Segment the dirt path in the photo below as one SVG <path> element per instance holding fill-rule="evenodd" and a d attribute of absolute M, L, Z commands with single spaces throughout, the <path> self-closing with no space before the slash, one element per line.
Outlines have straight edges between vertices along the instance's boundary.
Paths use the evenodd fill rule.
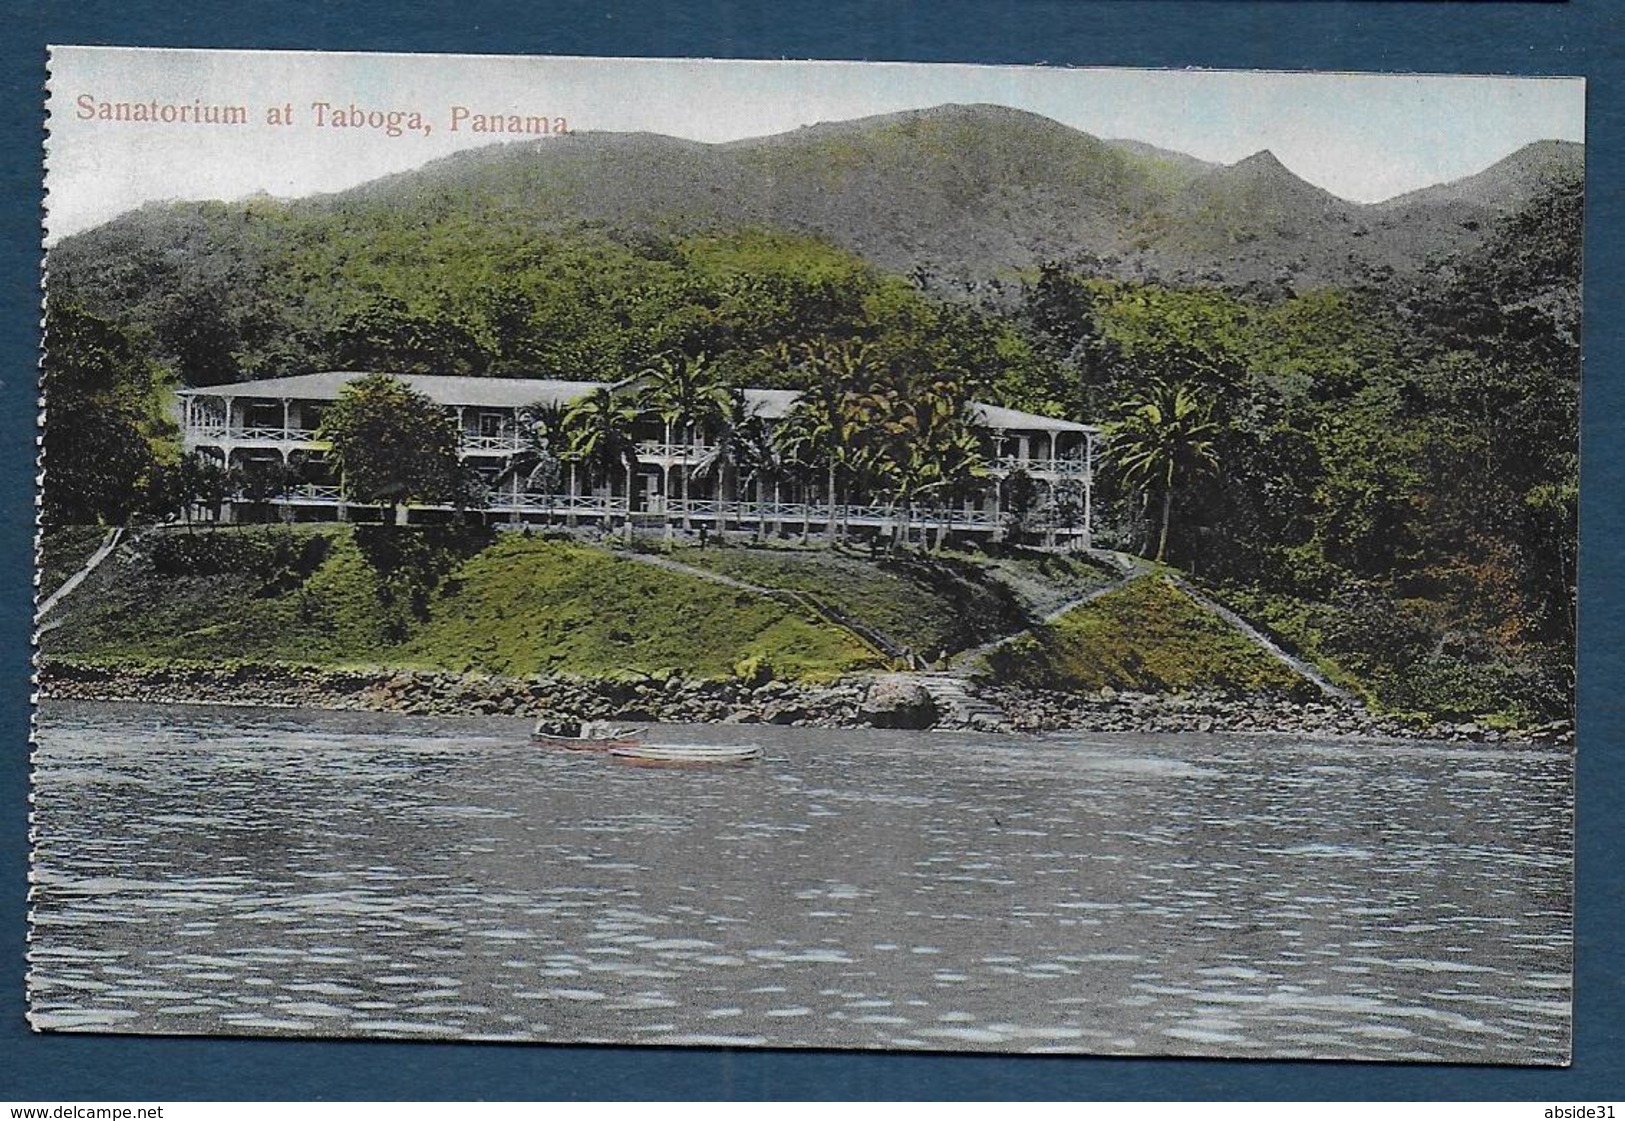
<path fill-rule="evenodd" d="M 1165 578 L 1196 603 L 1219 618 L 1285 666 L 1313 684 L 1327 696 L 1342 703 L 1359 706 L 1358 700 L 1348 691 L 1334 684 L 1310 664 L 1286 651 L 1244 619 L 1195 588 L 1182 578 L 1170 575 Z"/>
<path fill-rule="evenodd" d="M 100 547 L 91 556 L 82 568 L 70 576 L 48 597 L 37 608 L 35 616 L 36 626 L 64 598 L 80 586 L 84 581 L 117 547 L 123 539 L 125 531 L 121 526 L 108 530 Z"/>

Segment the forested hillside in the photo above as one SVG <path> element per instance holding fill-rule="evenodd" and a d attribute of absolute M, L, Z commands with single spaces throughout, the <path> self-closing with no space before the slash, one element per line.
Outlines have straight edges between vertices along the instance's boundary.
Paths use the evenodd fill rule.
<path fill-rule="evenodd" d="M 880 385 L 900 397 L 946 382 L 959 394 L 1109 426 L 1113 447 L 1100 482 L 1098 542 L 1184 567 L 1278 637 L 1391 708 L 1525 720 L 1566 714 L 1572 697 L 1581 201 L 1578 147 L 1533 146 L 1477 178 L 1377 207 L 1357 207 L 1304 184 L 1268 155 L 1216 170 L 1148 148 L 1100 142 L 1038 119 L 975 108 L 879 119 L 714 148 L 643 136 L 478 150 L 338 197 L 150 206 L 51 250 L 47 517 L 74 521 L 71 487 L 105 486 L 112 497 L 91 515 L 113 521 L 165 503 L 160 484 L 176 450 L 158 404 L 164 383 L 207 384 L 336 368 L 586 379 L 619 379 L 667 356 L 702 356 L 722 383 L 797 386 L 830 373 L 806 354 L 845 353 L 851 389 Z"/>

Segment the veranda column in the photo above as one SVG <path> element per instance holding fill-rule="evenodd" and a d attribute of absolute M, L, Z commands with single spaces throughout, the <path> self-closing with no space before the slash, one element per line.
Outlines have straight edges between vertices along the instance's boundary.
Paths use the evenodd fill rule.
<path fill-rule="evenodd" d="M 660 496 L 660 511 L 664 525 L 664 539 L 669 546 L 674 539 L 671 505 L 671 484 L 672 466 L 663 453 L 656 461 L 659 475 L 661 491 Z M 669 438 L 666 446 L 669 450 Z M 669 424 L 667 430 L 669 437 Z"/>
<path fill-rule="evenodd" d="M 1057 516 L 1057 498 L 1056 493 L 1057 481 L 1052 478 L 1045 482 L 1048 498 L 1047 502 L 1048 516 L 1045 537 L 1045 546 L 1051 548 L 1055 547 L 1057 536 L 1056 520 Z"/>
<path fill-rule="evenodd" d="M 1083 539 L 1085 549 L 1092 549 L 1092 494 L 1095 441 L 1093 433 L 1085 433 L 1084 508 L 1084 532 Z"/>
<path fill-rule="evenodd" d="M 235 496 L 228 493 L 222 503 L 216 519 L 219 524 L 230 524 L 234 519 Z M 229 476 L 232 465 L 232 459 L 235 449 L 230 439 L 224 439 L 221 446 L 222 454 L 222 461 Z"/>
<path fill-rule="evenodd" d="M 997 543 L 1003 539 L 1002 514 L 1002 490 L 1003 476 L 995 475 L 993 489 L 993 520 L 991 540 Z M 996 470 L 1004 470 L 999 465 L 999 461 L 1003 458 L 1005 434 L 1004 429 L 994 429 L 995 454 L 994 459 Z"/>
<path fill-rule="evenodd" d="M 225 401 L 226 435 L 225 461 L 229 472 L 234 449 L 231 439 L 238 430 L 235 414 L 235 396 L 226 396 Z M 229 524 L 235 521 L 236 495 L 230 495 L 226 501 L 223 520 Z"/>
<path fill-rule="evenodd" d="M 625 497 L 626 505 L 624 529 L 624 538 L 629 545 L 633 540 L 634 536 L 632 513 L 633 514 L 634 469 L 629 462 L 625 470 Z M 611 486 L 611 501 L 613 501 L 613 491 Z"/>

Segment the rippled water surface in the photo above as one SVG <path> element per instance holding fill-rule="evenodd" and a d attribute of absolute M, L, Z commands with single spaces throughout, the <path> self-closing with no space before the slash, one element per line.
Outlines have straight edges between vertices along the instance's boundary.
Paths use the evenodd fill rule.
<path fill-rule="evenodd" d="M 96 1031 L 374 1036 L 1556 1063 L 1566 1060 L 1570 1023 L 1570 759 L 1566 752 L 1214 736 L 1058 735 L 1040 739 L 738 727 L 657 729 L 654 739 L 762 744 L 761 762 L 706 770 L 638 769 L 598 756 L 531 749 L 520 721 L 48 703 L 40 714 L 31 995 L 36 1027 Z"/>

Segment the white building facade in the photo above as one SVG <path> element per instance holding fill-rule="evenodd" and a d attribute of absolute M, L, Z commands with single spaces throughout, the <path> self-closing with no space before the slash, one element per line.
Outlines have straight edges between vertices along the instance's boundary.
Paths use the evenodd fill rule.
<path fill-rule="evenodd" d="M 539 473 L 519 468 L 537 449 L 529 415 L 538 405 L 567 408 L 607 382 L 395 374 L 401 382 L 438 404 L 457 425 L 462 461 L 488 483 L 478 500 L 459 510 L 448 505 L 415 505 L 403 514 L 415 523 L 473 516 L 502 523 L 593 525 L 708 527 L 778 534 L 896 532 L 900 511 L 862 493 L 829 495 L 821 477 L 742 484 L 727 471 L 699 470 L 716 449 L 716 433 L 697 429 L 690 444 L 649 413 L 634 428 L 638 462 L 623 472 L 593 472 L 564 458 L 553 470 Z M 187 389 L 180 392 L 183 448 L 277 483 L 232 497 L 221 510 L 222 520 L 377 520 L 378 508 L 350 503 L 325 462 L 327 446 L 317 438 L 323 413 L 362 372 L 337 371 Z M 985 485 L 950 500 L 940 495 L 910 511 L 912 529 L 998 539 L 1015 530 L 1039 544 L 1089 547 L 1099 428 L 978 402 L 968 412 L 987 449 Z M 792 390 L 744 389 L 745 407 L 771 425 L 791 415 L 798 395 Z M 1032 480 L 1030 486 L 1011 485 L 1018 471 Z"/>

